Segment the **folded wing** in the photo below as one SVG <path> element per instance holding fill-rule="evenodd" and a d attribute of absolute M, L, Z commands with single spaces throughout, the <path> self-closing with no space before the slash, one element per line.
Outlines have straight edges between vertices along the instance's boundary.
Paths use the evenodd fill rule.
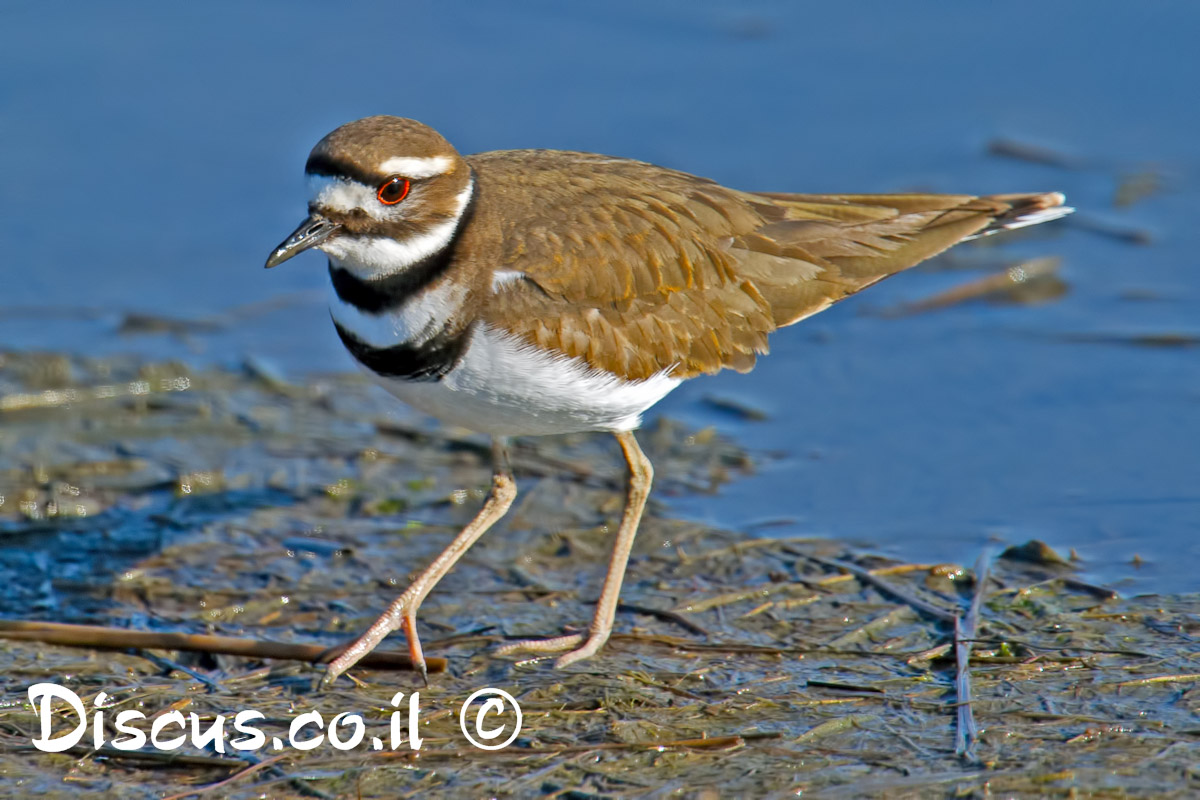
<path fill-rule="evenodd" d="M 799 321 L 880 280 L 912 266 L 961 241 L 1009 227 L 1033 224 L 1068 213 L 1058 193 L 989 196 L 914 194 L 878 195 L 822 195 L 737 192 L 705 179 L 634 161 L 551 151 L 525 151 L 525 160 L 509 157 L 493 164 L 484 156 L 472 156 L 480 191 L 504 194 L 505 216 L 476 227 L 498 238 L 504 257 L 495 267 L 510 278 L 496 285 L 506 303 L 485 304 L 484 319 L 534 344 L 585 360 L 590 365 L 636 381 L 663 372 L 682 378 L 727 368 L 746 371 L 768 347 L 767 336 L 774 329 Z"/>

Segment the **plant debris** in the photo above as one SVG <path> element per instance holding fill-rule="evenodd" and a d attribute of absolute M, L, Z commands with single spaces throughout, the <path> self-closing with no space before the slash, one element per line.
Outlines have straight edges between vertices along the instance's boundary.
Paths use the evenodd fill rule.
<path fill-rule="evenodd" d="M 0 361 L 0 612 L 44 631 L 58 624 L 103 625 L 106 649 L 0 638 L 0 786 L 12 796 L 69 797 L 569 797 L 758 796 L 889 797 L 1193 796 L 1200 788 L 1195 763 L 1200 595 L 1119 598 L 1072 575 L 1069 563 L 981 558 L 978 566 L 898 563 L 790 528 L 763 539 L 674 518 L 662 502 L 673 493 L 715 490 L 753 468 L 753 457 L 716 434 L 663 421 L 640 437 L 656 466 L 658 487 L 631 560 L 614 637 L 599 657 L 559 672 L 544 660 L 516 661 L 495 655 L 496 644 L 587 624 L 622 501 L 623 468 L 610 436 L 545 437 L 521 442 L 513 453 L 520 496 L 508 519 L 479 543 L 426 601 L 418 618 L 427 653 L 447 663 L 426 687 L 412 674 L 360 666 L 328 691 L 314 688 L 322 670 L 279 653 L 177 647 L 221 636 L 329 649 L 361 631 L 475 511 L 490 480 L 484 439 L 427 426 L 354 375 L 318 376 L 303 386 L 251 370 L 197 372 L 175 365 L 6 352 Z M 219 716 L 255 708 L 266 735 L 284 737 L 297 714 L 356 712 L 383 734 L 398 694 L 419 692 L 420 747 L 223 752 L 189 743 L 176 752 L 111 747 L 112 729 L 98 748 L 89 736 L 63 754 L 34 749 L 39 723 L 26 693 L 41 681 L 69 686 L 88 708 L 135 709 L 151 720 L 179 711 L 210 725 Z M 518 738 L 502 751 L 477 750 L 464 737 L 458 718 L 467 696 L 484 687 L 503 688 L 519 702 L 525 718 Z M 110 630 L 160 636 L 136 642 Z"/>

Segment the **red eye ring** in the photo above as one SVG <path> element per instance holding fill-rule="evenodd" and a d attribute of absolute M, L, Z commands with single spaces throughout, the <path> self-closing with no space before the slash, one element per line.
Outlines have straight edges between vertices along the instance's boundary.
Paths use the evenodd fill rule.
<path fill-rule="evenodd" d="M 402 201 L 408 194 L 412 185 L 408 179 L 398 176 L 393 176 L 381 184 L 377 192 L 377 197 L 380 203 L 390 206 L 395 205 Z"/>

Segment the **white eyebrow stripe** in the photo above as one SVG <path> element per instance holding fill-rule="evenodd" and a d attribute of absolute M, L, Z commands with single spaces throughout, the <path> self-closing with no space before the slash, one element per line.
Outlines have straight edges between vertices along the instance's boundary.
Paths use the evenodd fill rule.
<path fill-rule="evenodd" d="M 312 203 L 318 207 L 344 213 L 360 210 L 377 220 L 392 219 L 391 208 L 383 205 L 378 201 L 376 188 L 368 187 L 356 181 L 320 175 L 309 175 L 309 181 Z"/>
<path fill-rule="evenodd" d="M 452 159 L 446 156 L 435 156 L 431 157 L 395 157 L 387 159 L 379 165 L 380 172 L 388 174 L 396 174 L 413 179 L 427 178 L 442 174 L 448 171 L 452 165 Z"/>

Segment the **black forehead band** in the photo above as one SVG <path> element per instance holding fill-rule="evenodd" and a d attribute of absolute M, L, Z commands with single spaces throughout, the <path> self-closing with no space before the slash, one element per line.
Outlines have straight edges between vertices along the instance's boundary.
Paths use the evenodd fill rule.
<path fill-rule="evenodd" d="M 313 153 L 309 158 L 305 167 L 306 174 L 325 176 L 335 178 L 348 178 L 373 187 L 383 183 L 388 176 L 362 170 L 355 165 L 322 153 Z"/>

